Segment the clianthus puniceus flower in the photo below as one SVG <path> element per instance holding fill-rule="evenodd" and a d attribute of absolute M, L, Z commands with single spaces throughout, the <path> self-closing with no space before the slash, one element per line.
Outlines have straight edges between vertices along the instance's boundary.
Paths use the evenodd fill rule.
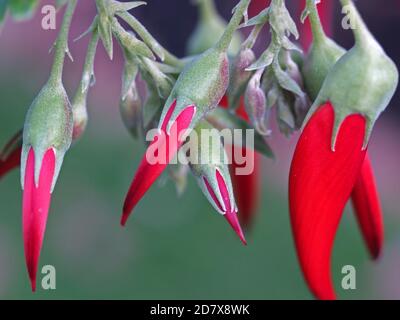
<path fill-rule="evenodd" d="M 393 95 L 398 83 L 398 73 L 396 67 L 371 34 L 365 25 L 352 2 L 348 0 L 341 0 L 343 6 L 349 7 L 356 27 L 353 31 L 355 38 L 355 46 L 342 56 L 329 72 L 306 118 L 304 128 L 298 142 L 293 158 L 289 178 L 289 201 L 292 226 L 297 252 L 306 281 L 316 297 L 323 299 L 335 299 L 335 294 L 330 273 L 330 260 L 333 243 L 338 225 L 344 208 L 353 190 L 359 176 L 365 157 L 369 139 L 374 123 L 387 106 Z"/>
<path fill-rule="evenodd" d="M 156 143 L 162 151 L 162 145 L 166 146 L 165 150 L 166 154 L 165 163 L 150 164 L 148 160 L 151 156 L 148 151 L 142 160 L 130 187 L 125 200 L 121 222 L 124 225 L 134 207 L 171 161 L 186 138 L 180 134 L 185 130 L 187 135 L 204 116 L 208 112 L 216 107 L 227 90 L 229 80 L 228 49 L 235 31 L 240 23 L 243 15 L 246 11 L 250 0 L 241 0 L 237 6 L 233 16 L 224 33 L 219 40 L 217 44 L 189 62 L 177 79 L 170 95 L 166 101 L 164 107 L 158 127 L 160 134 L 155 137 L 148 150 Z M 172 137 L 171 132 L 178 133 Z"/>
<path fill-rule="evenodd" d="M 306 24 L 306 28 L 305 33 L 312 32 L 313 36 L 313 41 L 304 62 L 302 71 L 304 76 L 307 93 L 312 100 L 315 100 L 328 73 L 339 59 L 346 51 L 327 36 L 332 28 L 330 28 L 332 17 L 330 10 L 332 6 L 332 1 L 326 0 L 318 5 L 320 18 L 315 8 L 314 0 L 309 1 L 303 14 L 303 20 L 308 15 L 310 23 Z M 359 177 L 354 187 L 351 197 L 355 213 L 372 258 L 376 259 L 379 255 L 382 249 L 383 239 L 383 219 L 376 188 L 373 170 L 368 157 L 366 157 L 365 163 L 361 168 Z M 327 26 L 327 33 L 322 25 Z M 366 202 L 372 206 L 365 206 Z M 303 44 L 309 47 L 308 43 Z"/>
<path fill-rule="evenodd" d="M 196 178 L 201 189 L 217 212 L 222 214 L 238 235 L 243 243 L 247 244 L 244 235 L 239 223 L 237 215 L 238 209 L 234 198 L 234 194 L 228 167 L 226 165 L 228 157 L 222 144 L 219 145 L 219 148 L 213 148 L 210 137 L 202 134 L 202 130 L 207 130 L 208 133 L 215 133 L 214 137 L 220 141 L 221 138 L 217 130 L 205 120 L 201 120 L 194 129 L 194 131 L 199 139 L 196 139 L 191 148 L 190 138 L 188 145 L 190 149 L 189 165 L 193 173 Z"/>
<path fill-rule="evenodd" d="M 59 174 L 65 153 L 69 148 L 72 142 L 73 124 L 72 107 L 62 83 L 62 75 L 65 53 L 67 52 L 68 30 L 77 1 L 73 0 L 68 3 L 62 28 L 56 43 L 55 54 L 55 59 L 49 80 L 41 90 L 31 105 L 26 116 L 23 132 L 23 141 L 21 159 L 21 181 L 23 192 L 22 219 L 25 257 L 33 292 L 36 288 L 36 276 L 41 248 L 43 241 L 50 204 L 51 196 Z"/>

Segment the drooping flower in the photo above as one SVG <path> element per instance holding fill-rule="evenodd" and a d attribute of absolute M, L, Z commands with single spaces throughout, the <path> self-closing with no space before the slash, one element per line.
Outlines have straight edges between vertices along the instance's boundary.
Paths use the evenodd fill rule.
<path fill-rule="evenodd" d="M 228 57 L 227 52 L 233 36 L 246 10 L 250 0 L 241 0 L 236 7 L 234 14 L 224 33 L 216 45 L 190 61 L 179 76 L 171 93 L 165 104 L 158 127 L 159 133 L 154 138 L 141 162 L 127 194 L 124 205 L 121 223 L 125 224 L 128 217 L 135 206 L 177 153 L 185 138 L 207 112 L 217 107 L 228 87 L 229 76 Z M 149 159 L 153 158 L 149 151 L 154 148 L 156 142 L 158 149 L 165 152 L 163 163 L 150 164 Z"/>
<path fill-rule="evenodd" d="M 332 13 L 330 10 L 333 4 L 328 0 L 323 2 L 318 5 L 319 11 L 324 13 L 319 17 L 315 7 L 314 0 L 308 0 L 306 11 L 309 17 L 311 29 L 306 28 L 305 32 L 312 32 L 313 36 L 312 43 L 306 57 L 302 71 L 305 81 L 307 92 L 312 100 L 316 99 L 319 92 L 328 73 L 339 59 L 346 51 L 327 36 L 331 33 L 331 29 L 327 27 L 332 19 Z M 377 258 L 382 250 L 383 238 L 382 212 L 379 204 L 379 200 L 374 180 L 373 170 L 368 157 L 366 157 L 365 164 L 363 164 L 358 181 L 354 187 L 351 198 L 354 210 L 362 232 L 372 258 Z M 323 26 L 328 29 L 326 35 Z M 372 205 L 367 208 L 366 203 Z M 306 18 L 305 13 L 302 18 Z M 305 41 L 304 45 L 308 45 Z"/>
<path fill-rule="evenodd" d="M 291 167 L 289 179 L 289 199 L 292 227 L 298 255 L 305 278 L 312 292 L 320 299 L 334 299 L 335 295 L 330 274 L 330 258 L 335 234 L 344 208 L 355 186 L 363 164 L 370 135 L 374 124 L 380 114 L 387 106 L 395 91 L 398 81 L 398 73 L 396 67 L 367 29 L 352 2 L 348 0 L 341 0 L 342 4 L 349 7 L 357 25 L 353 31 L 357 42 L 352 49 L 343 55 L 329 72 L 315 101 L 306 119 L 304 129 L 297 144 Z"/>
<path fill-rule="evenodd" d="M 187 147 L 190 151 L 189 164 L 192 172 L 196 178 L 201 189 L 217 212 L 223 215 L 244 244 L 246 244 L 245 238 L 239 223 L 237 215 L 238 209 L 235 201 L 234 194 L 228 167 L 228 157 L 221 142 L 221 137 L 217 130 L 205 120 L 202 120 L 194 129 L 197 138 L 193 142 L 190 138 Z"/>

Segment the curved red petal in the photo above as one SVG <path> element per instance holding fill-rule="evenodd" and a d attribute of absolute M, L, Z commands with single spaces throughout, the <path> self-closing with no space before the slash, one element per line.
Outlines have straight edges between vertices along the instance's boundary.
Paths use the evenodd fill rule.
<path fill-rule="evenodd" d="M 247 149 L 245 152 L 249 155 L 250 152 L 254 152 L 254 169 L 252 173 L 248 175 L 239 175 L 235 174 L 236 168 L 241 167 L 235 160 L 233 156 L 232 163 L 230 169 L 232 181 L 235 197 L 237 202 L 240 221 L 243 225 L 246 228 L 250 227 L 256 213 L 259 204 L 261 183 L 260 178 L 260 157 L 257 153 L 252 150 Z"/>
<path fill-rule="evenodd" d="M 173 158 L 184 141 L 178 139 L 180 133 L 189 127 L 195 113 L 195 106 L 187 106 L 178 116 L 175 122 L 171 127 L 171 136 L 166 133 L 167 125 L 174 110 L 176 102 L 174 102 L 169 110 L 161 128 L 162 134 L 155 137 L 153 141 L 147 150 L 145 155 L 142 159 L 138 169 L 131 184 L 124 203 L 123 212 L 121 219 L 121 224 L 125 225 L 128 218 L 134 208 L 150 187 L 166 168 L 168 164 Z M 148 153 L 151 146 L 158 141 L 159 145 L 159 150 L 165 150 L 166 152 L 165 162 L 161 163 L 151 163 L 147 160 L 153 156 Z M 174 131 L 179 135 L 173 134 Z M 161 143 L 158 139 L 162 139 Z"/>
<path fill-rule="evenodd" d="M 225 205 L 225 212 L 224 216 L 235 232 L 239 237 L 243 244 L 247 244 L 245 237 L 239 222 L 235 208 L 232 208 L 231 203 L 231 198 L 224 179 L 220 172 L 217 169 L 216 174 L 216 178 L 218 183 L 218 187 Z"/>
<path fill-rule="evenodd" d="M 370 254 L 373 259 L 377 259 L 382 251 L 384 235 L 383 218 L 378 192 L 376 186 L 372 167 L 368 155 L 367 155 L 361 168 L 360 173 L 351 195 L 352 202 L 357 219 L 362 233 L 369 250 Z"/>
<path fill-rule="evenodd" d="M 28 155 L 25 172 L 23 196 L 23 214 L 22 218 L 23 228 L 23 237 L 26 263 L 30 280 L 31 280 L 32 290 L 35 291 L 36 285 L 36 277 L 40 253 L 43 241 L 51 198 L 51 188 L 53 180 L 55 168 L 55 155 L 52 149 L 47 150 L 43 158 L 40 171 L 39 181 L 36 187 L 34 177 L 35 159 L 34 150 L 31 148 Z"/>
<path fill-rule="evenodd" d="M 334 118 L 334 111 L 331 103 L 327 103 L 318 109 L 308 122 L 299 139 L 291 165 L 289 180 L 289 202 L 292 228 L 298 256 L 305 279 L 315 296 L 321 299 L 335 299 L 335 292 L 332 284 L 330 268 L 331 253 L 336 232 L 345 205 L 349 198 L 354 186 L 364 159 L 366 151 L 362 149 L 365 131 L 365 119 L 360 115 L 352 115 L 347 117 L 341 125 L 337 139 L 335 152 L 331 152 L 331 141 Z"/>

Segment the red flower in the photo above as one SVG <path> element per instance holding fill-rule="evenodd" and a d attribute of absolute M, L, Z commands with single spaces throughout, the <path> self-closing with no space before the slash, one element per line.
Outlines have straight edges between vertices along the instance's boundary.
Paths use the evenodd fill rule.
<path fill-rule="evenodd" d="M 141 162 L 129 189 L 125 201 L 121 220 L 121 224 L 124 225 L 133 209 L 153 183 L 162 173 L 173 158 L 184 141 L 179 135 L 181 133 L 189 127 L 196 112 L 196 106 L 188 106 L 179 114 L 174 122 L 170 126 L 169 133 L 167 129 L 172 115 L 176 106 L 176 100 L 174 100 L 167 113 L 161 126 L 161 133 L 155 136 Z M 157 144 L 157 149 L 166 151 L 165 162 L 153 164 L 148 161 L 154 157 L 150 152 L 154 144 Z"/>
<path fill-rule="evenodd" d="M 346 118 L 341 125 L 338 133 L 334 151 L 331 148 L 331 142 L 335 115 L 333 107 L 329 102 L 318 108 L 306 125 L 298 142 L 292 161 L 289 179 L 289 202 L 292 226 L 297 252 L 304 275 L 311 289 L 316 296 L 322 299 L 336 299 L 330 275 L 330 258 L 335 235 L 343 210 L 357 180 L 366 152 L 362 148 L 365 135 L 365 119 L 360 115 L 351 115 Z"/>
<path fill-rule="evenodd" d="M 35 182 L 35 160 L 35 154 L 33 148 L 30 148 L 26 164 L 23 188 L 23 215 L 22 219 L 23 225 L 23 236 L 26 262 L 29 276 L 31 282 L 32 290 L 35 291 L 36 287 L 36 277 L 40 253 L 43 241 L 50 204 L 51 198 L 51 190 L 54 177 L 56 161 L 55 151 L 49 148 L 44 155 L 40 169 L 39 179 Z"/>

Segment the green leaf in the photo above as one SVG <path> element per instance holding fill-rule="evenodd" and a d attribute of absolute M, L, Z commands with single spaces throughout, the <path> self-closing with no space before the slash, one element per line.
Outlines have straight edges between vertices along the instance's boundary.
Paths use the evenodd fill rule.
<path fill-rule="evenodd" d="M 272 1 L 270 9 L 271 10 L 270 15 L 270 24 L 273 29 L 277 34 L 279 38 L 283 38 L 283 36 L 293 34 L 297 40 L 299 36 L 297 28 L 295 23 L 291 17 L 287 9 L 283 0 Z"/>
<path fill-rule="evenodd" d="M 252 148 L 265 156 L 269 158 L 275 158 L 274 154 L 271 148 L 264 137 L 257 132 L 253 127 L 244 120 L 238 117 L 227 109 L 217 108 L 212 111 L 206 116 L 208 122 L 210 123 L 219 130 L 228 129 L 235 130 L 233 129 L 246 130 L 254 130 L 255 134 L 254 141 L 254 146 L 246 146 Z M 239 146 L 245 146 L 245 135 L 243 135 L 243 140 Z"/>
<path fill-rule="evenodd" d="M 10 12 L 14 19 L 19 20 L 24 20 L 29 19 L 32 17 L 39 2 L 38 0 L 10 0 L 8 1 L 9 5 L 9 8 Z"/>
<path fill-rule="evenodd" d="M 116 13 L 126 12 L 143 5 L 147 5 L 147 3 L 143 1 L 136 1 L 126 2 L 122 3 L 117 1 L 113 1 L 110 6 L 111 6 L 110 11 L 112 14 L 113 15 Z"/>
<path fill-rule="evenodd" d="M 269 8 L 265 8 L 267 9 L 262 10 L 259 14 L 254 17 L 250 19 L 245 23 L 240 26 L 241 27 L 246 27 L 258 25 L 263 25 L 268 22 L 269 16 Z"/>
<path fill-rule="evenodd" d="M 246 67 L 246 71 L 251 71 L 265 68 L 272 64 L 273 61 L 275 56 L 275 45 L 271 44 L 262 54 L 256 62 L 255 62 L 247 68 Z"/>
<path fill-rule="evenodd" d="M 282 88 L 295 94 L 299 96 L 304 96 L 304 93 L 300 87 L 295 80 L 292 79 L 286 72 L 282 70 L 276 58 L 272 66 L 276 78 L 279 84 Z"/>

